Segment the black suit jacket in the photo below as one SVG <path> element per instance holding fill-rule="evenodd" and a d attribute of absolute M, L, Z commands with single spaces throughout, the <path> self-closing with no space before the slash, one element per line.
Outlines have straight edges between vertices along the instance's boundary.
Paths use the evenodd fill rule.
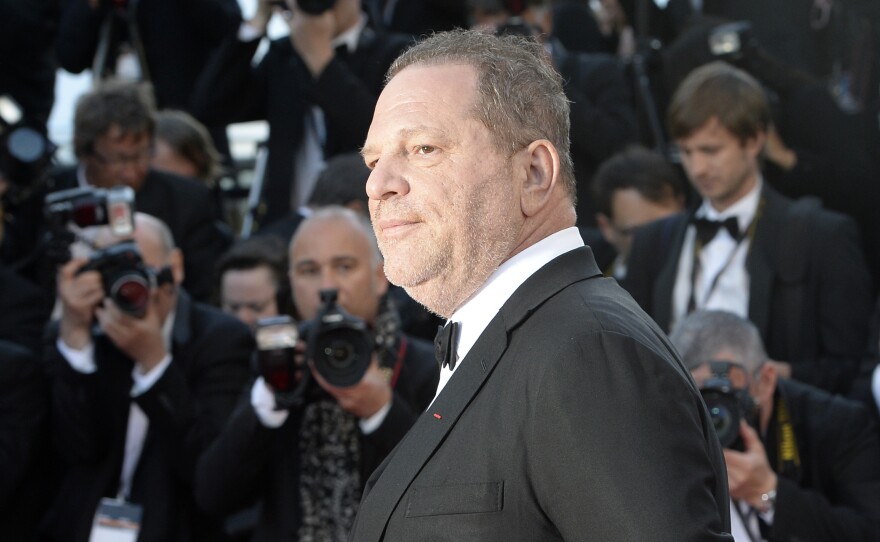
<path fill-rule="evenodd" d="M 0 263 L 0 340 L 7 340 L 25 346 L 35 353 L 39 353 L 43 330 L 48 320 L 51 309 L 51 296 L 37 286 Z"/>
<path fill-rule="evenodd" d="M 301 518 L 300 514 L 298 437 L 299 433 L 299 412 L 293 412 L 279 429 L 271 429 L 263 426 L 251 404 L 249 389 L 225 430 L 200 460 L 196 480 L 197 499 L 206 509 L 215 513 L 229 513 L 261 497 L 263 501 L 262 510 L 253 540 L 271 542 L 296 540 Z M 436 391 L 439 374 L 431 343 L 408 337 L 406 352 L 394 391 L 391 409 L 378 429 L 369 435 L 361 435 L 361 479 L 364 483 L 376 467 L 399 441 L 430 402 Z"/>
<path fill-rule="evenodd" d="M 571 124 L 571 150 L 577 184 L 577 206 L 578 226 L 594 226 L 596 210 L 593 195 L 590 188 L 593 177 L 598 167 L 603 161 L 637 140 L 637 129 L 635 112 L 630 92 L 620 62 L 613 55 L 567 52 L 554 41 L 554 63 L 564 80 L 564 92 L 571 102 L 570 120 Z"/>
<path fill-rule="evenodd" d="M 147 63 L 159 107 L 190 110 L 192 93 L 199 74 L 213 50 L 226 36 L 235 35 L 241 20 L 240 8 L 236 0 L 150 0 L 138 2 L 136 21 L 144 47 Z M 60 0 L 61 15 L 56 46 L 58 62 L 67 71 L 75 73 L 91 68 L 99 40 L 101 26 L 108 8 L 91 9 L 89 3 L 76 0 Z"/>
<path fill-rule="evenodd" d="M 262 222 L 266 224 L 289 214 L 294 168 L 294 156 L 304 137 L 304 118 L 312 106 L 319 106 L 324 113 L 327 135 L 324 151 L 325 159 L 340 153 L 358 150 L 366 138 L 376 101 L 383 85 L 384 75 L 391 63 L 408 43 L 405 37 L 379 33 L 365 27 L 355 53 L 335 56 L 316 80 L 314 79 L 286 36 L 272 41 L 269 50 L 255 68 L 251 63 L 260 40 L 242 42 L 234 36 L 222 43 L 211 58 L 195 90 L 196 115 L 206 123 L 228 123 L 262 119 L 268 120 L 271 134 L 268 141 L 269 154 L 263 196 L 267 208 Z"/>
<path fill-rule="evenodd" d="M 779 472 L 774 520 L 767 538 L 771 542 L 806 540 L 865 542 L 880 540 L 880 443 L 876 427 L 864 406 L 794 381 L 779 380 L 777 392 L 788 406 L 800 459 L 800 468 L 788 473 Z M 777 429 L 778 410 L 774 414 L 764 440 L 771 466 L 778 471 L 777 462 L 780 446 Z"/>
<path fill-rule="evenodd" d="M 55 370 L 53 381 L 53 432 L 60 456 L 70 463 L 44 527 L 49 539 L 68 542 L 86 541 L 99 500 L 103 497 L 115 497 L 119 486 L 130 403 L 135 401 L 149 418 L 149 427 L 132 482 L 130 501 L 143 505 L 144 513 L 139 542 L 217 540 L 220 520 L 209 517 L 196 506 L 193 494 L 195 465 L 200 455 L 220 432 L 247 382 L 249 359 L 254 345 L 250 332 L 241 322 L 209 306 L 192 302 L 181 290 L 176 309 L 172 342 L 172 361 L 162 376 L 148 391 L 134 399 L 130 398 L 132 362 L 103 335 L 94 336 L 96 373 L 84 374 L 75 371 L 56 349 L 52 349 L 50 362 Z"/>
<path fill-rule="evenodd" d="M 469 540 L 500 541 L 615 540 L 729 540 L 727 483 L 720 447 L 698 391 L 665 336 L 613 280 L 602 278 L 587 247 L 559 256 L 530 277 L 502 307 L 464 359 L 438 397 L 368 482 L 350 541 Z"/>
<path fill-rule="evenodd" d="M 856 227 L 850 218 L 822 209 L 806 200 L 795 203 L 765 185 L 762 194 L 765 203 L 757 224 L 755 237 L 746 262 L 750 282 L 748 318 L 758 327 L 770 358 L 792 363 L 794 378 L 833 392 L 846 392 L 858 369 L 858 361 L 865 352 L 871 308 L 871 282 L 860 247 Z M 689 221 L 689 213 L 682 213 L 644 226 L 635 234 L 629 259 L 628 272 L 623 285 L 664 330 L 669 331 L 672 315 L 672 299 L 678 263 Z"/>
<path fill-rule="evenodd" d="M 39 474 L 48 470 L 43 453 L 47 439 L 46 423 L 49 400 L 46 383 L 41 372 L 37 357 L 29 350 L 18 344 L 0 340 L 0 531 L 5 539 L 23 541 L 35 539 L 36 527 L 52 487 Z"/>
<path fill-rule="evenodd" d="M 205 302 L 211 298 L 216 260 L 231 246 L 233 238 L 231 232 L 216 216 L 210 189 L 195 180 L 156 170 L 150 169 L 142 186 L 135 196 L 136 210 L 157 217 L 169 227 L 176 243 L 183 253 L 185 276 L 183 286 L 196 300 Z M 77 187 L 76 168 L 56 174 L 55 189 L 59 190 Z"/>

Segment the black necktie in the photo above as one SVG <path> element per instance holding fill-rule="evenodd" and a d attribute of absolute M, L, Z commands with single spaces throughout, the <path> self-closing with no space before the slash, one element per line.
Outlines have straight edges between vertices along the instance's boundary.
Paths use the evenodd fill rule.
<path fill-rule="evenodd" d="M 725 228 L 733 239 L 738 241 L 740 235 L 738 221 L 736 217 L 730 217 L 722 221 L 717 221 L 704 218 L 698 218 L 694 217 L 692 221 L 696 228 L 697 238 L 703 246 L 704 246 L 714 239 L 720 228 Z"/>
<path fill-rule="evenodd" d="M 448 365 L 450 370 L 454 370 L 456 362 L 456 353 L 460 324 L 457 322 L 447 322 L 446 326 L 438 326 L 438 331 L 434 341 L 435 356 L 442 370 L 442 368 Z"/>

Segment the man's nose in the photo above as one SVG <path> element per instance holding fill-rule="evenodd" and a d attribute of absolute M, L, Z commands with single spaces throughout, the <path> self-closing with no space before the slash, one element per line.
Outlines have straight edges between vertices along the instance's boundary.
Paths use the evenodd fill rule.
<path fill-rule="evenodd" d="M 366 187 L 367 194 L 370 199 L 377 200 L 383 200 L 388 199 L 396 195 L 405 195 L 409 190 L 409 185 L 402 173 L 398 158 L 390 156 L 381 159 L 377 161 L 367 180 Z"/>

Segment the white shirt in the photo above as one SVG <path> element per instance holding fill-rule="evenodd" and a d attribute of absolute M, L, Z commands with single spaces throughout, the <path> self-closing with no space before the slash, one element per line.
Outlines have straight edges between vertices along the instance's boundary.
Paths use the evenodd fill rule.
<path fill-rule="evenodd" d="M 584 242 L 577 228 L 571 227 L 553 234 L 529 247 L 505 262 L 492 273 L 480 289 L 465 303 L 455 311 L 450 320 L 460 323 L 460 333 L 456 351 L 456 370 L 460 367 L 468 353 L 483 332 L 504 304 L 524 282 L 542 267 L 560 255 L 583 246 Z M 454 371 L 447 366 L 441 369 L 436 398 L 453 375 Z"/>
<path fill-rule="evenodd" d="M 738 244 L 725 228 L 720 228 L 714 239 L 701 248 L 699 259 L 700 269 L 693 286 L 697 310 L 724 310 L 748 318 L 750 279 L 746 266 L 751 240 L 746 237 Z M 673 315 L 671 328 L 686 315 L 692 287 L 691 281 L 696 230 L 695 225 L 688 225 L 679 259 L 673 294 Z M 736 217 L 740 230 L 744 234 L 757 213 L 763 180 L 759 177 L 755 187 L 746 195 L 723 212 L 717 212 L 706 199 L 695 213 L 696 217 L 722 221 L 730 217 Z M 709 294 L 711 285 L 718 277 L 716 289 Z"/>

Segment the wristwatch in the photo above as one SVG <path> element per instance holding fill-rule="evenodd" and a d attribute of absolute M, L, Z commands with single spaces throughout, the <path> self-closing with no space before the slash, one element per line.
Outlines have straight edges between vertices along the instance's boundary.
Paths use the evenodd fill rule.
<path fill-rule="evenodd" d="M 761 495 L 761 504 L 758 509 L 761 513 L 765 514 L 770 512 L 774 510 L 776 502 L 777 494 L 776 490 L 773 489 L 768 492 Z"/>

